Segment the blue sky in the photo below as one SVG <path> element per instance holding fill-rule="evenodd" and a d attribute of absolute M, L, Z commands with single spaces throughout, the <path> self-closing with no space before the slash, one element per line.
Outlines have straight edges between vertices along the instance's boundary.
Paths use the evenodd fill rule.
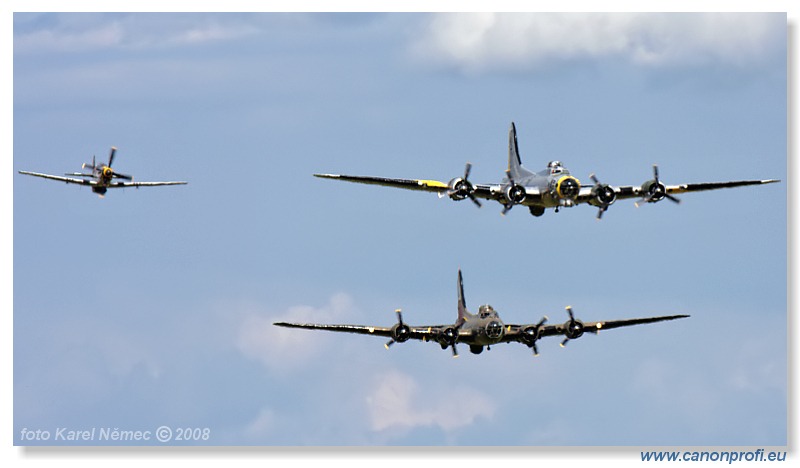
<path fill-rule="evenodd" d="M 155 14 L 14 14 L 13 215 L 14 444 L 22 429 L 209 427 L 211 445 L 767 446 L 787 444 L 787 301 L 786 16 L 782 14 L 702 15 Z M 519 206 L 503 218 L 500 205 L 486 203 L 482 209 L 427 194 L 316 179 L 315 172 L 450 180 L 471 161 L 473 182 L 499 182 L 506 165 L 508 125 L 517 123 L 521 157 L 527 168 L 537 170 L 558 158 L 581 180 L 593 172 L 612 185 L 639 184 L 649 178 L 655 162 L 667 184 L 778 177 L 782 184 L 685 195 L 680 206 L 667 202 L 640 208 L 621 200 L 597 223 L 594 208 L 582 206 L 535 218 Z M 273 328 L 277 320 L 392 325 L 397 307 L 411 325 L 453 322 L 457 268 L 463 269 L 468 307 L 491 303 L 507 323 L 563 322 L 567 304 L 586 321 L 681 313 L 691 319 L 589 335 L 560 349 L 556 338 L 542 341 L 537 359 L 523 346 L 509 345 L 455 359 L 430 343 L 406 343 L 385 351 L 379 338 Z M 188 180 L 188 186 L 116 191 L 101 200 L 88 189 L 17 175 L 18 169 L 57 174 L 76 170 L 93 156 L 104 159 L 111 145 L 119 148 L 114 166 L 140 180 Z"/>

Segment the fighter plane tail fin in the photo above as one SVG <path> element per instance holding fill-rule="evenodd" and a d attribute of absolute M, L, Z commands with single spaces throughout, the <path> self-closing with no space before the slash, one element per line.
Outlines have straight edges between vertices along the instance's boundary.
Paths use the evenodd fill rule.
<path fill-rule="evenodd" d="M 519 154 L 516 131 L 514 122 L 512 122 L 509 132 L 509 158 L 508 169 L 512 178 L 516 180 L 532 175 L 532 173 L 523 167 L 521 161 Z"/>

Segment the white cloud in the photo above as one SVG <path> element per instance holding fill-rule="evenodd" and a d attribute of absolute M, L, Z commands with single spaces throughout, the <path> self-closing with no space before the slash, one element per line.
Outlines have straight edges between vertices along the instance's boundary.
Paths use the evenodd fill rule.
<path fill-rule="evenodd" d="M 785 16 L 775 14 L 701 13 L 663 14 L 647 13 L 585 13 L 453 13 L 433 15 L 415 48 L 420 54 L 438 62 L 445 62 L 468 71 L 484 71 L 494 69 L 529 70 L 555 62 L 582 60 L 623 59 L 635 64 L 654 67 L 665 66 L 716 63 L 740 66 L 760 62 L 767 51 L 776 48 L 785 37 Z"/>
<path fill-rule="evenodd" d="M 52 29 L 38 30 L 15 38 L 15 52 L 20 52 L 44 50 L 69 51 L 103 48 L 118 44 L 122 42 L 124 34 L 118 23 L 110 23 L 106 24 L 100 24 L 95 27 L 66 32 Z"/>
<path fill-rule="evenodd" d="M 420 397 L 420 387 L 412 377 L 396 371 L 392 371 L 379 376 L 376 384 L 367 397 L 367 405 L 373 430 L 380 431 L 391 429 L 408 429 L 423 426 L 437 426 L 447 432 L 472 424 L 478 418 L 491 418 L 495 411 L 495 405 L 489 397 L 473 389 L 461 387 L 455 388 L 426 389 L 424 397 Z"/>
<path fill-rule="evenodd" d="M 54 22 L 44 27 L 34 27 L 24 18 L 20 18 L 18 22 L 27 26 L 15 34 L 15 53 L 52 51 L 69 52 L 80 52 L 115 48 L 138 49 L 158 48 L 225 41 L 257 33 L 260 29 L 243 21 L 240 16 L 222 15 L 188 14 L 177 15 L 167 14 L 108 15 L 98 14 L 59 14 L 50 16 Z"/>
<path fill-rule="evenodd" d="M 273 410 L 269 408 L 262 408 L 254 420 L 247 425 L 244 430 L 244 435 L 251 440 L 262 440 L 270 434 L 276 427 L 275 415 Z"/>
<path fill-rule="evenodd" d="M 270 369 L 285 369 L 307 361 L 319 352 L 321 342 L 326 340 L 326 331 L 307 331 L 274 326 L 273 323 L 280 321 L 306 323 L 338 323 L 352 316 L 353 302 L 349 295 L 341 293 L 332 296 L 327 304 L 321 307 L 301 306 L 290 307 L 286 312 L 277 315 L 254 310 L 246 312 L 239 329 L 236 346 L 245 356 L 259 361 Z"/>

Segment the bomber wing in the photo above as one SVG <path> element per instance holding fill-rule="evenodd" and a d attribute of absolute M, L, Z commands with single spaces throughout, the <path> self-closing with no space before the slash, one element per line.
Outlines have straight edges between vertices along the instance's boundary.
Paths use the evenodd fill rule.
<path fill-rule="evenodd" d="M 414 190 L 441 193 L 446 192 L 449 188 L 446 183 L 434 180 L 404 179 L 396 179 L 379 177 L 363 176 L 355 176 L 332 174 L 314 174 L 315 177 L 339 180 L 356 183 L 386 186 Z"/>
<path fill-rule="evenodd" d="M 714 182 L 672 185 L 665 185 L 666 192 L 670 194 L 676 194 L 701 191 L 705 191 L 746 186 L 768 184 L 780 182 L 780 179 L 766 179 L 764 180 L 747 180 L 723 182 Z M 641 186 L 610 186 L 613 190 L 617 199 L 622 199 L 639 198 L 647 195 Z M 587 202 L 592 199 L 592 190 L 594 186 L 590 185 L 582 185 L 580 191 L 577 201 L 581 203 Z"/>
<path fill-rule="evenodd" d="M 586 332 L 597 334 L 600 330 L 604 330 L 630 326 L 674 320 L 689 317 L 689 315 L 674 315 L 604 321 L 588 322 L 584 323 L 574 317 L 571 307 L 566 307 L 570 319 L 561 324 L 553 325 L 544 325 L 546 317 L 536 324 L 528 324 L 522 325 L 506 324 L 506 329 L 502 341 L 523 343 L 533 349 L 534 354 L 538 354 L 536 342 L 543 337 L 564 335 L 564 340 L 560 343 L 563 347 L 569 340 L 579 338 Z"/>
<path fill-rule="evenodd" d="M 357 176 L 333 174 L 314 174 L 315 177 L 328 179 L 339 180 L 356 183 L 385 186 L 411 190 L 422 191 L 437 193 L 440 197 L 454 193 L 454 189 L 447 183 L 435 180 L 423 179 L 402 179 L 366 176 Z M 474 197 L 490 200 L 499 200 L 503 198 L 502 184 L 474 184 L 471 193 Z M 527 188 L 529 196 L 539 196 L 538 189 L 532 188 Z"/>
<path fill-rule="evenodd" d="M 437 335 L 447 328 L 453 328 L 455 325 L 411 326 L 404 325 L 400 317 L 398 324 L 392 327 L 360 325 L 338 324 L 289 323 L 287 322 L 276 322 L 272 324 L 279 327 L 321 330 L 368 335 L 392 338 L 393 341 L 401 342 L 410 339 L 414 339 L 424 341 L 433 341 Z M 397 331 L 401 327 L 406 329 Z"/>
<path fill-rule="evenodd" d="M 667 321 L 691 317 L 688 315 L 671 315 L 669 316 L 663 316 L 629 319 L 589 322 L 583 323 L 583 332 L 597 333 L 602 330 L 652 323 Z M 565 324 L 544 326 L 541 332 L 541 336 L 568 335 L 568 322 Z"/>
<path fill-rule="evenodd" d="M 724 188 L 730 188 L 743 186 L 767 184 L 781 182 L 777 179 L 767 179 L 765 180 L 746 180 L 740 181 L 718 182 L 699 183 L 668 186 L 666 187 L 667 193 L 680 193 L 700 191 L 713 190 Z"/>
<path fill-rule="evenodd" d="M 653 179 L 647 180 L 640 186 L 613 186 L 599 182 L 594 174 L 590 175 L 595 185 L 582 185 L 576 200 L 579 203 L 588 203 L 599 208 L 598 219 L 602 217 L 603 212 L 618 199 L 640 198 L 636 203 L 637 207 L 642 203 L 656 203 L 666 198 L 678 204 L 680 200 L 673 194 L 731 188 L 754 185 L 760 185 L 781 182 L 777 179 L 747 180 L 720 182 L 711 182 L 675 185 L 665 185 L 659 178 L 658 166 L 653 164 Z"/>

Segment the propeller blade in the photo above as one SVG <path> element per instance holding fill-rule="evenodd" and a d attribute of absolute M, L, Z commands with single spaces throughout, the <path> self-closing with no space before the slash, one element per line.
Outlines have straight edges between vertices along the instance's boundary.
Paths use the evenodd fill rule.
<path fill-rule="evenodd" d="M 573 322 L 575 321 L 571 306 L 566 306 L 566 308 L 565 308 L 570 318 L 570 321 Z"/>
<path fill-rule="evenodd" d="M 395 341 L 396 340 L 392 339 L 383 346 L 388 350 L 395 342 Z"/>
<path fill-rule="evenodd" d="M 464 180 L 467 180 L 471 171 L 471 163 L 469 162 L 467 162 L 465 167 Z"/>
<path fill-rule="evenodd" d="M 471 192 L 470 194 L 469 192 L 468 196 L 477 207 L 481 208 L 482 206 L 482 205 Z"/>
<path fill-rule="evenodd" d="M 560 344 L 561 347 L 564 348 L 569 340 L 569 338 L 565 338 Z"/>
<path fill-rule="evenodd" d="M 110 152 L 109 161 L 108 165 L 110 168 L 112 164 L 114 159 L 117 148 L 112 146 Z"/>
<path fill-rule="evenodd" d="M 403 325 L 402 314 L 402 313 L 401 309 L 396 309 L 396 313 L 398 321 L 398 323 L 401 327 Z"/>
<path fill-rule="evenodd" d="M 122 173 L 113 172 L 112 177 L 114 177 L 127 180 L 133 180 L 133 177 L 129 175 L 121 174 Z"/>
<path fill-rule="evenodd" d="M 667 193 L 665 185 L 662 193 L 660 187 L 657 194 L 653 188 L 653 193 L 649 193 L 643 196 L 642 199 L 635 202 L 634 205 L 638 208 L 641 204 L 646 203 L 653 201 L 659 201 L 660 199 L 667 198 L 676 204 L 680 204 L 681 200 L 673 195 Z M 654 187 L 659 187 L 660 184 L 659 173 L 658 167 L 655 163 L 653 166 L 654 183 Z M 657 196 L 662 198 L 656 198 Z"/>
<path fill-rule="evenodd" d="M 534 357 L 535 356 L 539 356 L 538 350 L 535 342 L 534 342 L 531 347 L 532 347 Z"/>
<path fill-rule="evenodd" d="M 459 355 L 456 348 L 456 344 L 454 342 L 452 345 L 452 350 L 453 358 L 455 358 L 459 357 Z"/>

